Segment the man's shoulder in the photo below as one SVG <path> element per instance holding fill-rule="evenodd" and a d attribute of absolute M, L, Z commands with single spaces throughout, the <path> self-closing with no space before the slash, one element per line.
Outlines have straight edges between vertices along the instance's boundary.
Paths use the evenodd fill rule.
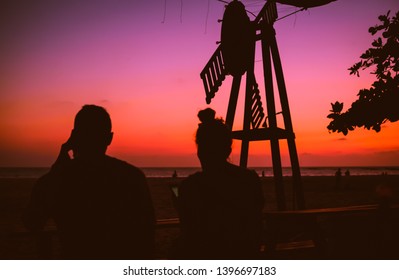
<path fill-rule="evenodd" d="M 106 164 L 108 169 L 113 170 L 116 172 L 127 175 L 142 177 L 146 177 L 145 176 L 141 169 L 127 162 L 113 157 L 107 156 L 106 159 Z"/>
<path fill-rule="evenodd" d="M 255 170 L 250 169 L 243 167 L 231 164 L 229 164 L 230 173 L 235 174 L 238 176 L 242 176 L 246 177 L 246 176 L 254 178 L 259 177 Z"/>

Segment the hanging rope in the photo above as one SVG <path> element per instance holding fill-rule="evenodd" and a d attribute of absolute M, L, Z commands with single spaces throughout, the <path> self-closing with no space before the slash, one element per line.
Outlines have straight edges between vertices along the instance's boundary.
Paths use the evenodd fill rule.
<path fill-rule="evenodd" d="M 180 15 L 180 23 L 182 23 L 183 11 L 183 0 L 181 0 L 181 4 Z"/>
<path fill-rule="evenodd" d="M 302 11 L 306 10 L 308 9 L 304 7 L 304 8 L 301 9 L 291 13 L 282 17 L 277 19 L 276 21 L 278 21 L 288 17 Z"/>
<path fill-rule="evenodd" d="M 166 12 L 167 0 L 164 0 L 164 12 L 163 19 L 161 23 L 165 23 L 166 17 Z"/>
<path fill-rule="evenodd" d="M 205 24 L 205 29 L 204 34 L 207 34 L 207 28 L 209 15 L 210 9 L 210 0 L 208 0 L 207 10 Z"/>
<path fill-rule="evenodd" d="M 223 0 L 217 0 L 217 1 L 227 4 L 231 3 L 230 2 Z M 256 18 L 256 15 L 252 12 L 248 10 L 245 11 L 252 15 Z"/>

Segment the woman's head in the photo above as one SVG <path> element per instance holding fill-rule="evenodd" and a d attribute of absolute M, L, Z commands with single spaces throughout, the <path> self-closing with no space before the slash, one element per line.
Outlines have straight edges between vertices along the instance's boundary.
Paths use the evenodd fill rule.
<path fill-rule="evenodd" d="M 209 108 L 199 111 L 198 116 L 201 122 L 198 126 L 196 137 L 196 142 L 198 150 L 197 154 L 201 162 L 202 166 L 220 162 L 225 161 L 229 156 L 231 152 L 232 148 L 232 136 L 231 131 L 221 118 L 215 118 L 215 111 Z"/>

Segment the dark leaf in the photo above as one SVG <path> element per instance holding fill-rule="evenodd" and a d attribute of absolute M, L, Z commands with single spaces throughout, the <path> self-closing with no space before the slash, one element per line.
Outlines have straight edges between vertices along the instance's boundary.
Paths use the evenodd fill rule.
<path fill-rule="evenodd" d="M 343 107 L 343 103 L 341 103 L 337 101 L 333 104 L 331 102 L 332 108 L 332 112 L 340 114 L 339 113 L 342 111 Z"/>
<path fill-rule="evenodd" d="M 376 27 L 370 27 L 368 31 L 370 32 L 368 33 L 372 33 L 370 34 L 375 35 L 377 31 Z"/>
<path fill-rule="evenodd" d="M 381 47 L 382 43 L 382 41 L 380 37 L 376 40 L 374 42 L 373 40 L 372 46 L 377 47 Z M 364 58 L 368 58 L 371 56 L 366 56 L 368 57 L 364 57 Z M 367 53 L 368 55 L 370 54 L 368 53 Z M 363 58 L 362 56 L 361 58 Z"/>

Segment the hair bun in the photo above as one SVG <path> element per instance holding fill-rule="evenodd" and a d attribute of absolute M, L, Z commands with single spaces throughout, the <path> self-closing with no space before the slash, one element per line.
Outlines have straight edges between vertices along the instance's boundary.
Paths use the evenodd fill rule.
<path fill-rule="evenodd" d="M 215 112 L 214 110 L 210 108 L 206 108 L 206 109 L 200 111 L 199 110 L 198 117 L 202 123 L 209 123 L 215 120 Z"/>

